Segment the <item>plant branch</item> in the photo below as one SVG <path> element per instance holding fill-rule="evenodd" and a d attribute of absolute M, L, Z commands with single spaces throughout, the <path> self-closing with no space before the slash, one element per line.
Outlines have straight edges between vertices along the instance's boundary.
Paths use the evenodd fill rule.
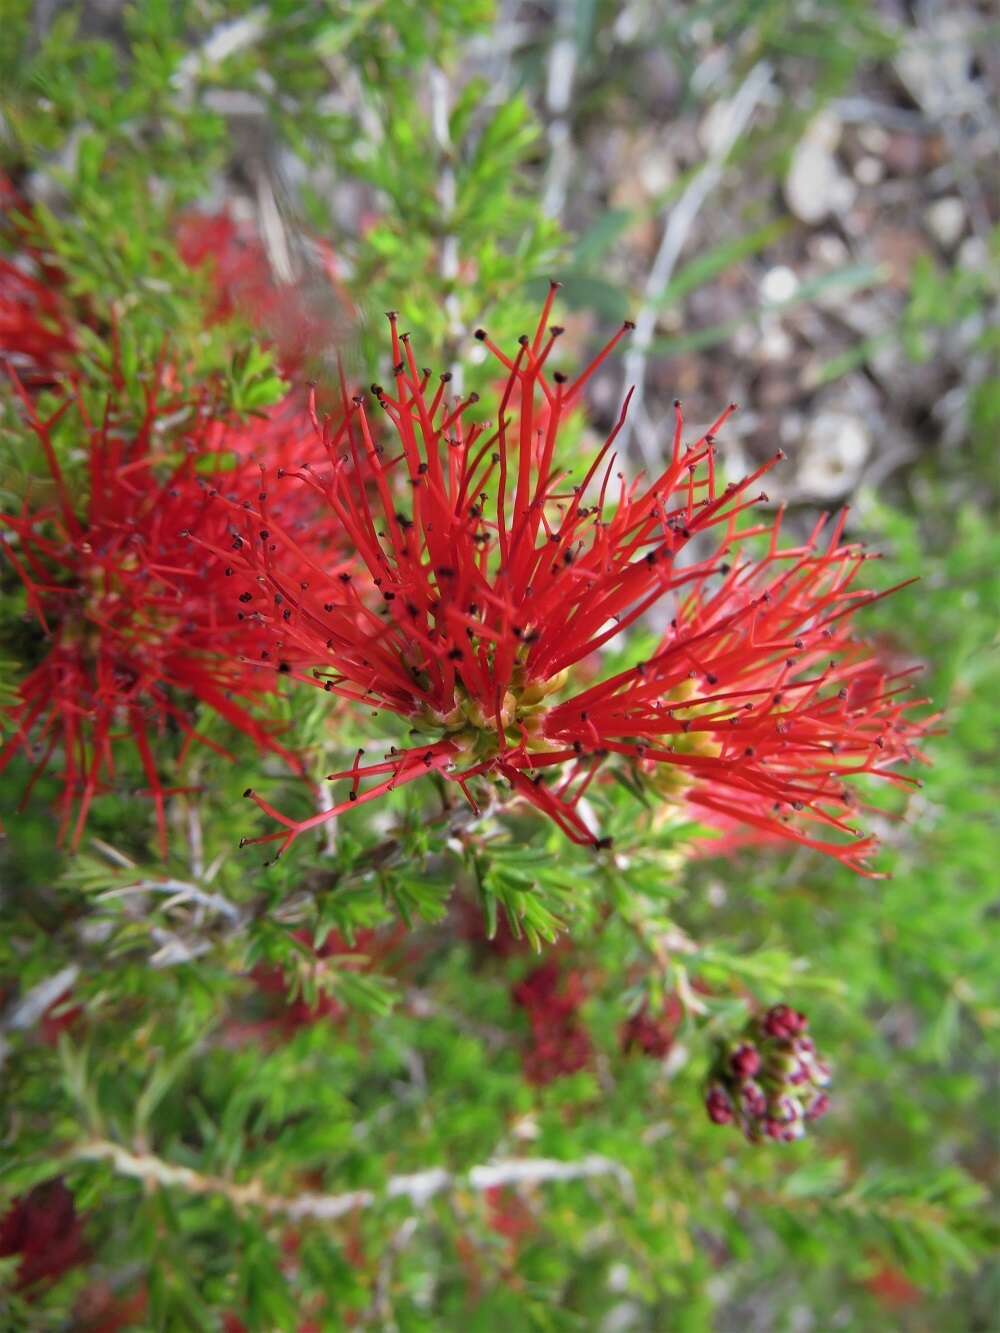
<path fill-rule="evenodd" d="M 453 1173 L 441 1167 L 390 1177 L 382 1191 L 356 1190 L 337 1194 L 303 1193 L 290 1197 L 269 1192 L 259 1180 L 238 1183 L 221 1176 L 200 1173 L 191 1168 L 174 1165 L 150 1153 L 136 1153 L 110 1140 L 97 1138 L 73 1147 L 68 1155 L 74 1160 L 106 1162 L 120 1175 L 143 1181 L 147 1188 L 177 1188 L 194 1195 L 213 1195 L 225 1198 L 237 1210 L 254 1209 L 291 1219 L 336 1220 L 355 1211 L 403 1197 L 419 1209 L 441 1193 L 467 1189 L 479 1192 L 504 1186 L 528 1186 L 613 1176 L 629 1202 L 634 1198 L 634 1185 L 630 1172 L 620 1163 L 595 1153 L 573 1162 L 542 1158 L 504 1159 L 474 1167 L 464 1173 Z"/>
<path fill-rule="evenodd" d="M 652 473 L 658 472 L 662 461 L 658 455 L 656 433 L 645 409 L 645 383 L 648 361 L 662 298 L 701 209 L 722 179 L 729 155 L 770 85 L 772 72 L 768 62 L 761 61 L 752 68 L 730 103 L 724 124 L 704 163 L 690 181 L 667 218 L 659 248 L 645 285 L 642 304 L 635 318 L 635 330 L 624 363 L 624 383 L 626 391 L 634 385 L 630 411 L 619 438 L 619 448 L 624 452 L 634 432 L 645 464 Z"/>

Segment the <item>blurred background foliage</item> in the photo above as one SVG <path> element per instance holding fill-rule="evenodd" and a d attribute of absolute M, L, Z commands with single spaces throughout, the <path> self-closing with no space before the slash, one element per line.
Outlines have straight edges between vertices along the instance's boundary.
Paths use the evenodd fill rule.
<path fill-rule="evenodd" d="M 261 410 L 285 391 L 273 332 L 238 307 L 219 314 L 211 264 L 191 268 L 178 247 L 183 219 L 226 212 L 262 238 L 275 287 L 317 317 L 307 373 L 329 379 L 338 352 L 363 382 L 386 371 L 381 312 L 398 307 L 427 365 L 464 365 L 468 387 L 487 387 L 471 333 L 481 323 L 506 344 L 525 328 L 550 275 L 560 279 L 570 347 L 581 354 L 626 313 L 639 320 L 634 348 L 595 377 L 583 440 L 612 423 L 626 382 L 642 386 L 629 440 L 634 468 L 656 457 L 674 396 L 696 424 L 734 397 L 745 406 L 726 431 L 726 465 L 734 475 L 781 445 L 790 457 L 778 490 L 794 526 L 850 501 L 852 531 L 886 552 L 880 578 L 921 580 L 868 613 L 866 626 L 894 656 L 924 663 L 926 692 L 942 714 L 921 789 L 878 815 L 888 881 L 864 881 L 813 856 L 748 848 L 691 856 L 688 826 L 649 824 L 623 789 L 599 796 L 619 855 L 604 865 L 524 817 L 469 826 L 446 791 L 397 793 L 389 813 L 356 812 L 332 842 L 268 868 L 234 844 L 254 823 L 239 794 L 261 765 L 246 746 L 233 766 L 202 758 L 199 798 L 175 797 L 172 859 L 160 863 L 136 773 L 96 804 L 91 839 L 72 858 L 53 849 L 46 780 L 14 814 L 28 771 L 15 763 L 2 775 L 3 1204 L 60 1175 L 76 1201 L 56 1240 L 72 1259 L 60 1277 L 19 1288 L 16 1256 L 0 1260 L 2 1329 L 277 1329 L 916 1330 L 988 1333 L 1000 1304 L 988 1200 L 998 1164 L 992 1111 L 1000 1014 L 995 984 L 997 623 L 1000 604 L 996 429 L 996 18 L 987 4 L 783 0 L 316 3 L 5 3 L 0 27 L 0 152 L 6 177 L 30 205 L 35 252 L 59 266 L 79 319 L 88 393 L 100 402 L 113 376 L 112 328 L 131 393 L 165 345 L 186 377 L 241 413 Z M 803 1006 L 837 1071 L 834 1112 L 804 1144 L 756 1149 L 706 1122 L 699 1098 L 713 1034 L 737 1024 L 750 999 Z M 359 744 L 359 722 L 290 691 L 278 706 L 323 773 Z M 486 1161 L 523 1157 L 617 1163 L 617 1171 L 490 1192 L 466 1174 Z M 564 1064 L 532 1078 L 538 1035 L 519 986 L 543 965 L 563 980 L 553 1034 Z M 35 651 L 13 580 L 3 571 L 2 688 L 10 691 Z M 0 499 L 17 494 L 35 450 L 9 406 L 0 421 Z M 371 1190 L 373 1201 L 326 1220 L 295 1212 L 297 1198 Z M 628 1020 L 643 1005 L 670 1018 L 654 1051 L 625 1050 Z M 430 1197 L 394 1193 L 393 1179 L 439 1167 L 453 1176 Z M 305 803 L 276 767 L 266 781 Z M 150 1161 L 179 1169 L 161 1189 Z"/>

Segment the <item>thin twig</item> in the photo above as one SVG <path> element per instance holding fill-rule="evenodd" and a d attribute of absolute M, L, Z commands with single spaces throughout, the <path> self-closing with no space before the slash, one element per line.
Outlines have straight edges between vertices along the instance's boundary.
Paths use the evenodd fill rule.
<path fill-rule="evenodd" d="M 573 29 L 576 15 L 576 0 L 558 0 L 555 18 L 555 38 L 550 48 L 547 65 L 546 106 L 550 118 L 547 129 L 549 156 L 542 202 L 543 213 L 557 220 L 563 213 L 573 162 L 569 113 L 577 62 L 577 46 Z"/>
<path fill-rule="evenodd" d="M 449 123 L 449 82 L 444 70 L 432 65 L 429 74 L 431 129 L 439 156 L 437 194 L 441 223 L 441 235 L 439 245 L 439 275 L 445 290 L 443 305 L 448 321 L 447 331 L 452 362 L 449 368 L 452 374 L 452 391 L 462 394 L 462 366 L 453 359 L 465 331 L 460 311 L 460 304 L 455 287 L 460 267 L 459 239 L 452 229 L 457 201 L 457 180 L 454 163 L 454 146 L 451 139 Z"/>
<path fill-rule="evenodd" d="M 198 79 L 233 55 L 246 50 L 260 41 L 267 31 L 269 11 L 267 5 L 260 5 L 235 19 L 224 22 L 213 28 L 203 43 L 181 60 L 173 77 L 174 88 L 183 102 L 192 96 Z"/>
<path fill-rule="evenodd" d="M 635 329 L 624 364 L 625 389 L 634 386 L 630 412 L 619 438 L 619 448 L 625 450 L 634 432 L 645 464 L 652 472 L 660 462 L 656 434 L 644 406 L 647 366 L 661 300 L 700 211 L 721 180 L 729 154 L 748 124 L 771 82 L 772 70 L 768 62 L 762 61 L 754 66 L 729 104 L 725 123 L 703 165 L 693 177 L 667 217 L 660 245 L 645 285 L 642 305 L 636 316 Z"/>
<path fill-rule="evenodd" d="M 234 921 L 242 918 L 243 914 L 240 908 L 219 894 L 208 893 L 185 881 L 170 878 L 161 880 L 141 880 L 129 885 L 104 891 L 97 896 L 99 900 L 119 898 L 142 892 L 162 893 L 171 895 L 171 901 L 166 907 L 189 901 Z"/>
<path fill-rule="evenodd" d="M 32 986 L 24 995 L 11 1001 L 0 1015 L 0 1069 L 4 1064 L 10 1045 L 4 1034 L 13 1031 L 23 1031 L 32 1027 L 40 1020 L 47 1010 L 72 988 L 81 972 L 77 964 L 71 964 Z"/>
<path fill-rule="evenodd" d="M 505 1159 L 477 1166 L 462 1174 L 438 1167 L 415 1173 L 390 1177 L 382 1191 L 358 1190 L 332 1195 L 305 1192 L 292 1197 L 270 1193 L 258 1179 L 242 1183 L 169 1163 L 150 1153 L 136 1153 L 107 1139 L 92 1139 L 73 1148 L 67 1156 L 79 1161 L 105 1161 L 120 1175 L 143 1181 L 148 1189 L 176 1187 L 189 1194 L 225 1197 L 237 1210 L 254 1209 L 292 1219 L 310 1218 L 331 1221 L 389 1199 L 406 1199 L 418 1209 L 443 1192 L 470 1188 L 478 1192 L 505 1186 L 530 1186 L 611 1176 L 617 1181 L 629 1203 L 634 1199 L 634 1184 L 630 1172 L 618 1161 L 594 1154 L 572 1162 L 541 1158 Z"/>

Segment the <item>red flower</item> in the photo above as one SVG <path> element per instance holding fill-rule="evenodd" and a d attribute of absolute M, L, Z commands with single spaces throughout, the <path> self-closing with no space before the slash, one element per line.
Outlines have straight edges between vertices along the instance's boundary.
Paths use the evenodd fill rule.
<path fill-rule="evenodd" d="M 873 1274 L 864 1280 L 864 1285 L 884 1309 L 902 1309 L 920 1304 L 923 1299 L 923 1292 L 909 1280 L 901 1270 L 877 1259 L 879 1265 Z"/>
<path fill-rule="evenodd" d="M 537 1222 L 530 1208 L 517 1192 L 509 1187 L 493 1186 L 484 1191 L 484 1199 L 487 1209 L 487 1225 L 491 1231 L 506 1238 L 511 1244 L 512 1256 L 516 1254 L 522 1238 L 537 1230 Z"/>
<path fill-rule="evenodd" d="M 126 1295 L 117 1295 L 107 1282 L 96 1282 L 81 1292 L 74 1306 L 74 1329 L 79 1333 L 119 1333 L 142 1326 L 148 1309 L 148 1296 L 145 1288 L 141 1287 Z"/>
<path fill-rule="evenodd" d="M 291 998 L 292 982 L 282 967 L 258 965 L 250 974 L 258 992 L 268 998 L 270 1014 L 264 1026 L 273 1026 L 288 1034 L 324 1019 L 338 1021 L 348 1012 L 335 997 L 320 989 L 312 1005 L 303 997 Z M 384 932 L 368 929 L 357 931 L 352 945 L 338 931 L 331 931 L 319 947 L 312 946 L 309 931 L 297 931 L 294 936 L 315 956 L 317 968 L 322 968 L 322 960 L 356 958 L 351 970 L 370 971 L 373 962 L 384 961 L 401 941 L 401 926 Z"/>
<path fill-rule="evenodd" d="M 53 382 L 59 371 L 68 369 L 76 347 L 70 328 L 72 318 L 59 292 L 61 276 L 46 260 L 38 245 L 27 205 L 4 175 L 0 172 L 0 233 L 12 243 L 15 259 L 0 257 L 0 366 L 10 366 L 30 387 L 43 387 Z"/>
<path fill-rule="evenodd" d="M 663 1059 L 673 1047 L 678 1028 L 683 1018 L 683 1007 L 677 995 L 669 995 L 658 1018 L 651 1015 L 646 1004 L 621 1025 L 620 1042 L 623 1053 L 627 1054 L 636 1048 L 649 1057 Z"/>
<path fill-rule="evenodd" d="M 588 1033 L 576 1016 L 586 996 L 582 979 L 576 971 L 563 974 L 556 959 L 550 957 L 515 986 L 512 993 L 516 1003 L 526 1010 L 532 1033 L 532 1044 L 525 1053 L 523 1063 L 526 1080 L 539 1086 L 587 1067 L 592 1057 L 592 1044 Z"/>
<path fill-rule="evenodd" d="M 849 631 L 850 614 L 877 598 L 852 586 L 866 556 L 858 547 L 841 545 L 842 520 L 821 549 L 821 523 L 806 544 L 779 550 L 780 518 L 740 529 L 740 516 L 763 499 L 755 484 L 781 454 L 738 483 L 719 488 L 715 471 L 715 438 L 732 407 L 697 441 L 685 446 L 679 406 L 669 463 L 653 482 L 625 481 L 611 452 L 625 412 L 588 468 L 570 477 L 554 466 L 559 431 L 592 374 L 626 332 L 626 325 L 574 381 L 546 369 L 561 329 L 547 329 L 551 295 L 533 337 L 523 336 L 513 361 L 479 333 L 509 374 L 499 407 L 489 424 L 471 421 L 476 395 L 457 402 L 448 397 L 448 374 L 433 388 L 391 315 L 394 390 L 371 386 L 397 444 L 384 447 L 364 396 L 354 398 L 340 422 L 323 426 L 331 470 L 297 469 L 297 481 L 317 494 L 359 555 L 357 573 L 315 579 L 301 592 L 285 567 L 296 546 L 276 524 L 268 545 L 254 539 L 259 514 L 243 515 L 242 568 L 285 601 L 282 621 L 265 609 L 255 619 L 300 680 L 405 718 L 419 743 L 374 762 L 331 777 L 351 781 L 348 799 L 309 819 L 293 820 L 249 792 L 286 829 L 253 841 L 283 840 L 282 851 L 300 834 L 350 807 L 434 771 L 458 783 L 474 806 L 473 779 L 500 780 L 555 821 L 573 841 L 601 846 L 580 799 L 601 769 L 621 765 L 669 800 L 687 799 L 711 812 L 822 850 L 859 868 L 874 840 L 819 842 L 791 822 L 792 811 L 854 839 L 843 779 L 863 772 L 886 777 L 889 764 L 909 756 L 919 725 L 907 720 L 903 674 L 889 675 Z M 671 627 L 650 659 L 574 692 L 571 672 L 664 602 L 672 608 Z M 755 559 L 754 540 L 770 537 L 769 550 Z M 366 489 L 357 480 L 366 465 L 373 481 Z"/>
<path fill-rule="evenodd" d="M 284 372 L 293 374 L 311 360 L 329 358 L 331 351 L 340 343 L 353 319 L 353 304 L 339 277 L 335 256 L 327 243 L 312 241 L 325 281 L 318 284 L 293 283 L 290 271 L 283 282 L 276 277 L 268 254 L 252 226 L 239 224 L 227 214 L 188 214 L 181 219 L 177 231 L 177 247 L 182 258 L 191 268 L 211 268 L 215 293 L 211 316 L 222 321 L 238 313 L 272 341 Z"/>
<path fill-rule="evenodd" d="M 211 558 L 193 541 L 194 532 L 231 544 L 224 516 L 211 497 L 217 488 L 239 502 L 263 507 L 260 467 L 252 460 L 253 441 L 270 443 L 269 454 L 296 460 L 307 454 L 300 417 L 277 409 L 264 424 L 245 429 L 205 418 L 196 410 L 179 456 L 167 454 L 161 428 L 170 411 L 185 410 L 184 404 L 161 405 L 155 388 L 149 391 L 145 418 L 137 429 L 120 423 L 111 405 L 101 424 L 92 423 L 78 401 L 80 441 L 86 453 L 88 496 L 78 512 L 52 442 L 56 424 L 75 404 L 69 398 L 45 421 L 16 381 L 27 417 L 48 461 L 51 497 L 36 505 L 26 499 L 19 513 L 0 515 L 0 549 L 25 586 L 29 612 L 47 638 L 44 656 L 20 684 L 18 701 L 5 712 L 11 734 L 0 750 L 0 771 L 20 751 L 37 761 L 28 790 L 58 755 L 61 759 L 60 833 L 78 842 L 94 797 L 115 777 L 115 753 L 130 746 L 137 754 L 155 804 L 161 843 L 165 841 L 165 789 L 152 752 L 151 733 L 172 729 L 184 737 L 181 759 L 194 740 L 224 750 L 197 732 L 190 718 L 192 699 L 206 705 L 260 746 L 295 761 L 245 705 L 264 694 L 280 664 L 274 660 L 269 676 L 240 662 L 238 652 L 256 649 L 257 660 L 267 666 L 271 653 L 250 622 L 235 620 L 219 594 L 223 586 L 245 604 L 253 598 L 252 585 L 221 558 Z M 277 506 L 289 534 L 298 530 L 301 514 Z M 300 507 L 305 494 L 288 498 Z"/>
<path fill-rule="evenodd" d="M 14 368 L 24 382 L 34 387 L 51 383 L 59 370 L 66 370 L 76 349 L 61 301 L 51 289 L 7 259 L 0 257 L 0 361 Z"/>
<path fill-rule="evenodd" d="M 56 1278 L 86 1260 L 88 1251 L 83 1238 L 81 1220 L 75 1209 L 73 1195 L 59 1178 L 37 1186 L 16 1201 L 0 1220 L 0 1257 L 21 1256 L 15 1284 L 19 1289 L 28 1288 L 43 1280 Z"/>

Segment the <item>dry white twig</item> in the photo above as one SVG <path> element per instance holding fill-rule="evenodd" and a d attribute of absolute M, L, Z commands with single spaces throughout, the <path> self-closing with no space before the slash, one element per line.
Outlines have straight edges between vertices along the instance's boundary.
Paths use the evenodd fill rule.
<path fill-rule="evenodd" d="M 257 1180 L 241 1183 L 169 1163 L 149 1153 L 135 1153 L 107 1139 L 94 1139 L 77 1146 L 70 1154 L 75 1160 L 106 1161 L 118 1174 L 143 1181 L 148 1189 L 177 1187 L 191 1194 L 224 1196 L 235 1208 L 253 1208 L 292 1219 L 310 1218 L 331 1221 L 384 1200 L 404 1198 L 420 1209 L 440 1193 L 458 1189 L 481 1191 L 508 1185 L 522 1187 L 611 1176 L 617 1181 L 629 1203 L 634 1199 L 634 1185 L 630 1172 L 620 1163 L 597 1154 L 573 1162 L 541 1158 L 504 1159 L 474 1167 L 466 1173 L 452 1173 L 441 1167 L 390 1178 L 381 1194 L 370 1190 L 357 1190 L 334 1195 L 303 1193 L 293 1197 L 272 1194 Z"/>
<path fill-rule="evenodd" d="M 174 88 L 182 100 L 191 96 L 198 79 L 204 72 L 220 64 L 232 55 L 247 49 L 261 40 L 267 30 L 268 8 L 262 4 L 236 19 L 221 23 L 212 30 L 202 45 L 185 56 L 179 64 L 173 78 Z"/>
<path fill-rule="evenodd" d="M 722 178 L 729 154 L 750 121 L 770 84 L 772 73 L 770 65 L 763 61 L 754 66 L 727 107 L 727 114 L 705 161 L 668 214 L 660 245 L 645 285 L 642 305 L 636 316 L 634 333 L 624 363 L 625 389 L 635 386 L 630 412 L 619 438 L 619 449 L 626 450 L 632 433 L 636 436 L 645 465 L 652 471 L 657 470 L 660 462 L 656 431 L 644 407 L 646 370 L 661 299 L 701 209 Z"/>
<path fill-rule="evenodd" d="M 449 229 L 454 217 L 457 198 L 457 185 L 449 123 L 449 83 L 445 73 L 439 66 L 432 66 L 429 76 L 431 127 L 440 160 L 437 191 L 443 229 L 439 257 L 439 275 L 444 282 L 453 284 L 459 275 L 460 259 L 457 236 Z M 448 336 L 456 346 L 465 332 L 460 313 L 460 305 L 456 292 L 452 291 L 445 297 L 444 307 L 448 320 Z M 462 394 L 462 367 L 456 363 L 449 367 L 452 373 L 452 392 Z"/>
<path fill-rule="evenodd" d="M 541 208 L 547 216 L 558 219 L 563 213 L 573 162 L 569 113 L 577 62 L 577 47 L 574 30 L 577 0 L 559 0 L 555 17 L 555 38 L 550 49 L 547 66 L 546 107 L 550 118 L 547 129 L 549 156 Z"/>
<path fill-rule="evenodd" d="M 12 1003 L 0 1018 L 0 1028 L 10 1031 L 22 1031 L 31 1028 L 44 1014 L 47 1010 L 72 988 L 80 974 L 79 966 L 70 964 L 51 976 L 37 983 L 20 998 Z"/>
<path fill-rule="evenodd" d="M 241 909 L 220 894 L 208 893 L 187 882 L 170 878 L 161 880 L 141 880 L 129 885 L 104 891 L 98 895 L 98 901 L 126 897 L 136 893 L 151 892 L 171 895 L 171 900 L 166 904 L 167 908 L 189 901 L 234 921 L 241 919 L 242 915 Z"/>
<path fill-rule="evenodd" d="M 71 964 L 33 986 L 21 997 L 12 1001 L 0 1015 L 0 1068 L 4 1064 L 10 1044 L 3 1033 L 13 1031 L 24 1031 L 34 1026 L 51 1006 L 70 990 L 79 976 L 80 969 L 76 964 Z"/>

